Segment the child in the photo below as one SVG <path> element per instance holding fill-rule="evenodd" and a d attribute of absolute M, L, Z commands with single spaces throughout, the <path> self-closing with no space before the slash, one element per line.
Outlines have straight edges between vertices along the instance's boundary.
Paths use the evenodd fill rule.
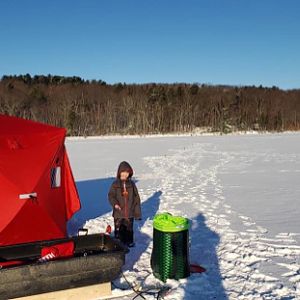
<path fill-rule="evenodd" d="M 137 188 L 135 184 L 131 179 L 133 174 L 133 170 L 129 163 L 125 161 L 120 163 L 118 168 L 116 180 L 112 184 L 110 190 L 108 194 L 108 197 L 113 209 L 114 224 L 115 230 L 115 237 L 121 240 L 125 244 L 130 247 L 134 247 L 133 228 L 133 220 L 141 219 L 141 206 L 139 194 Z"/>

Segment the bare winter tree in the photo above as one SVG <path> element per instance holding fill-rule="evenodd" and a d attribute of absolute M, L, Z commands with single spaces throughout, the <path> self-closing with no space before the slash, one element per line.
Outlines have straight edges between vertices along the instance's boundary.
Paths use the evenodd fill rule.
<path fill-rule="evenodd" d="M 197 84 L 150 84 L 132 85 L 121 84 L 109 85 L 100 80 L 85 81 L 79 77 L 48 76 L 38 75 L 32 77 L 27 74 L 16 76 L 3 76 L 0 82 L 0 113 L 7 114 L 44 122 L 58 126 L 66 127 L 70 135 L 134 134 L 180 132 L 190 132 L 198 128 L 205 128 L 212 131 L 229 132 L 235 130 L 272 130 L 276 131 L 289 130 L 300 130 L 300 90 L 283 91 L 275 87 L 269 88 L 249 86 L 241 87 L 201 85 Z"/>

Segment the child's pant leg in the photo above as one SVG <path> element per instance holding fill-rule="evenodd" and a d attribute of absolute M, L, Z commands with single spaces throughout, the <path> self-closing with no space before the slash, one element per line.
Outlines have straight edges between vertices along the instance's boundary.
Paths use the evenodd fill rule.
<path fill-rule="evenodd" d="M 115 229 L 114 234 L 115 232 L 115 238 L 119 239 L 125 244 L 129 244 L 133 243 L 134 239 L 133 234 L 133 223 L 134 219 L 132 218 L 115 218 L 114 221 Z"/>
<path fill-rule="evenodd" d="M 114 235 L 116 239 L 120 239 L 120 228 L 122 224 L 122 219 L 118 218 L 114 218 Z"/>
<path fill-rule="evenodd" d="M 125 219 L 126 221 L 126 244 L 128 244 L 128 245 L 133 243 L 134 242 L 134 238 L 133 225 L 134 219 L 132 218 L 128 218 L 130 219 Z"/>

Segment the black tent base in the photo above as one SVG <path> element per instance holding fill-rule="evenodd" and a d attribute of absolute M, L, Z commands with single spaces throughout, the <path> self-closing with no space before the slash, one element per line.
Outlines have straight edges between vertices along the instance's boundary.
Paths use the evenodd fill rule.
<path fill-rule="evenodd" d="M 27 261 L 25 265 L 18 266 L 7 268 L 0 270 L 0 299 L 9 299 L 60 290 L 112 281 L 118 277 L 124 264 L 126 249 L 117 241 L 106 235 L 95 234 L 65 239 L 47 241 L 9 246 L 0 247 L 0 261 L 19 260 Z M 43 263 L 37 263 L 42 247 L 48 246 L 73 239 L 75 246 L 75 252 L 74 257 L 55 260 Z"/>

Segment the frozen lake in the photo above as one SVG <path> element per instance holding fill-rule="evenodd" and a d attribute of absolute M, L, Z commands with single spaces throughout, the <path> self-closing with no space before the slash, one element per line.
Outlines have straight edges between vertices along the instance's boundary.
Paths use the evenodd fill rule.
<path fill-rule="evenodd" d="M 120 161 L 127 160 L 132 164 L 143 203 L 143 220 L 136 224 L 136 247 L 129 253 L 124 271 L 132 281 L 144 276 L 142 272 L 151 271 L 149 263 L 152 246 L 152 219 L 156 212 L 168 211 L 174 214 L 183 215 L 191 219 L 191 261 L 207 267 L 207 273 L 192 276 L 178 282 L 173 281 L 167 282 L 173 289 L 169 299 L 294 299 L 300 298 L 300 158 L 300 134 L 286 134 L 208 136 L 179 136 L 128 138 L 121 137 L 78 140 L 69 138 L 67 145 L 74 174 L 82 201 L 82 211 L 77 214 L 70 224 L 70 232 L 84 224 L 92 232 L 100 232 L 105 225 L 112 222 L 106 195 Z M 151 276 L 147 280 L 154 285 L 156 279 Z"/>

